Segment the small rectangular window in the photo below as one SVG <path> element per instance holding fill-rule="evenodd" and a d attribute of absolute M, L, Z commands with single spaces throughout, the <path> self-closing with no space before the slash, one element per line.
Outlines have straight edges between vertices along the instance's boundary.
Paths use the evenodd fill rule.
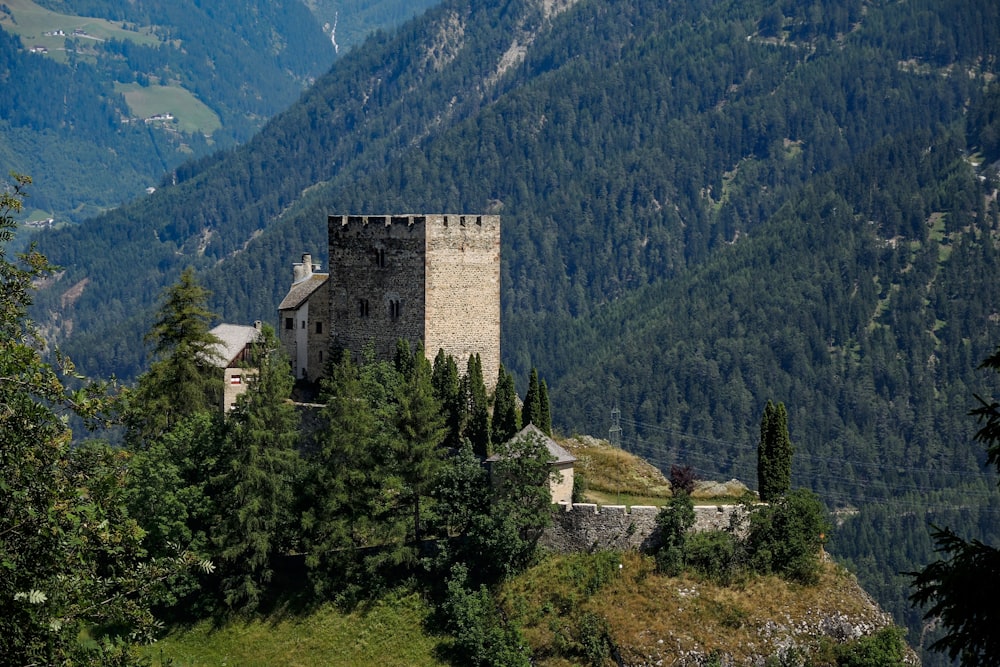
<path fill-rule="evenodd" d="M 290 330 L 294 328 L 294 323 L 293 318 L 289 317 L 285 317 L 285 328 L 286 330 Z"/>
<path fill-rule="evenodd" d="M 315 326 L 315 330 L 316 334 L 321 334 L 323 333 L 322 326 L 322 322 L 318 321 Z"/>
<path fill-rule="evenodd" d="M 242 384 L 242 380 L 241 376 L 237 375 L 233 375 L 235 376 L 232 376 L 230 381 L 232 385 L 238 385 Z"/>
<path fill-rule="evenodd" d="M 306 322 L 303 320 L 301 323 L 301 328 L 304 329 L 306 328 Z"/>

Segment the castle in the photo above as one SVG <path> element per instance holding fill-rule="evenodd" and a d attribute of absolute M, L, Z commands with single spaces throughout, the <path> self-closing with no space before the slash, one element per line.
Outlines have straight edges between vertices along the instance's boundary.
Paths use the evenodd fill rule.
<path fill-rule="evenodd" d="M 372 344 L 377 358 L 392 359 L 398 339 L 408 340 L 413 347 L 422 342 L 429 359 L 441 348 L 462 366 L 470 355 L 479 353 L 487 386 L 493 386 L 500 363 L 500 220 L 498 215 L 332 215 L 328 216 L 329 273 L 321 273 L 308 253 L 293 268 L 293 284 L 279 306 L 279 337 L 290 358 L 297 378 L 311 380 L 319 378 L 332 350 L 349 350 L 357 361 L 365 347 Z"/>

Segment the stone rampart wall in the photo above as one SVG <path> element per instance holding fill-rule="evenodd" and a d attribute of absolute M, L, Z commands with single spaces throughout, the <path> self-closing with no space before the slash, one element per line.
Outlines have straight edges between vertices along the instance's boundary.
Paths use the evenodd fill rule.
<path fill-rule="evenodd" d="M 660 509 L 652 506 L 634 506 L 608 505 L 602 506 L 586 503 L 558 505 L 554 510 L 553 523 L 545 532 L 540 540 L 540 546 L 561 553 L 586 552 L 606 549 L 617 550 L 649 550 L 656 546 L 659 539 L 656 528 L 656 518 Z M 693 531 L 703 531 L 727 528 L 734 513 L 740 510 L 740 505 L 705 506 L 694 506 L 696 521 Z"/>

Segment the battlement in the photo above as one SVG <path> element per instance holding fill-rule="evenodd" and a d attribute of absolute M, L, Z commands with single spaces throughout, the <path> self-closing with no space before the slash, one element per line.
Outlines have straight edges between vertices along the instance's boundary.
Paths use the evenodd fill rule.
<path fill-rule="evenodd" d="M 421 235 L 428 238 L 444 237 L 453 234 L 499 236 L 500 216 L 494 215 L 439 214 L 398 214 L 394 215 L 328 215 L 328 229 L 330 236 L 370 238 L 405 238 Z"/>
<path fill-rule="evenodd" d="M 548 549 L 562 553 L 584 552 L 604 549 L 617 550 L 650 550 L 658 544 L 659 538 L 655 520 L 661 508 L 653 506 L 598 505 L 589 503 L 555 505 L 552 525 L 546 529 L 539 543 Z M 740 511 L 741 505 L 705 505 L 694 507 L 696 520 L 692 530 L 696 532 L 725 529 L 729 527 L 733 515 Z"/>

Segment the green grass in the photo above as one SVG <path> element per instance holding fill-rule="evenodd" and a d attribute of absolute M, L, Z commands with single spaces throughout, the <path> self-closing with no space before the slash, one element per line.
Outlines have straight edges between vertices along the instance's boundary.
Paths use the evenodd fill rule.
<path fill-rule="evenodd" d="M 215 112 L 187 90 L 179 87 L 152 85 L 144 88 L 138 84 L 116 84 L 116 90 L 123 94 L 131 112 L 135 117 L 146 118 L 157 114 L 169 112 L 175 116 L 178 129 L 188 133 L 198 131 L 209 134 L 222 127 L 221 121 Z"/>
<path fill-rule="evenodd" d="M 141 27 L 138 32 L 124 29 L 122 22 L 117 22 L 96 18 L 62 14 L 41 7 L 30 0 L 4 0 L 4 4 L 10 9 L 13 20 L 6 14 L 0 14 L 0 27 L 9 32 L 19 35 L 25 48 L 29 49 L 34 46 L 45 46 L 48 50 L 48 56 L 61 62 L 66 62 L 65 39 L 72 38 L 74 29 L 81 29 L 90 37 L 105 40 L 112 38 L 153 45 L 160 43 L 160 39 L 153 35 L 150 27 Z M 47 36 L 43 33 L 59 30 L 65 31 L 66 36 Z M 81 43 L 91 41 L 87 38 L 80 37 Z"/>
<path fill-rule="evenodd" d="M 343 667 L 376 665 L 380 667 L 442 667 L 447 664 L 438 657 L 438 650 L 448 639 L 427 633 L 424 625 L 431 608 L 415 593 L 401 593 L 391 595 L 348 613 L 341 612 L 333 605 L 326 605 L 307 615 L 230 622 L 217 628 L 209 620 L 189 628 L 176 630 L 146 649 L 145 653 L 156 667 L 169 664 L 178 667 L 235 665 L 282 665 L 293 667 L 338 665 Z"/>

